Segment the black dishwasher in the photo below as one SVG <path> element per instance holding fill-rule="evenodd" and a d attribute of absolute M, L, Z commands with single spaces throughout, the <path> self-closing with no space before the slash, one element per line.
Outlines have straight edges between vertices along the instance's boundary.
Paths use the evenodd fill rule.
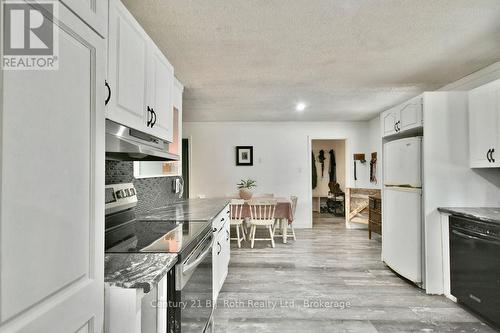
<path fill-rule="evenodd" d="M 484 317 L 492 323 L 500 327 L 500 225 L 481 221 L 452 216 L 450 216 L 450 254 L 451 294 L 456 297 L 458 301 Z"/>

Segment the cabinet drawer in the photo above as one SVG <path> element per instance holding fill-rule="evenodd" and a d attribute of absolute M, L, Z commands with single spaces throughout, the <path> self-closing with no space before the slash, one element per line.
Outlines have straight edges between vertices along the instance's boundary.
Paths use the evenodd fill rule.
<path fill-rule="evenodd" d="M 228 205 L 213 219 L 212 224 L 213 228 L 216 229 L 214 232 L 218 232 L 222 230 L 224 226 L 224 225 L 227 221 L 229 224 L 229 205 Z"/>

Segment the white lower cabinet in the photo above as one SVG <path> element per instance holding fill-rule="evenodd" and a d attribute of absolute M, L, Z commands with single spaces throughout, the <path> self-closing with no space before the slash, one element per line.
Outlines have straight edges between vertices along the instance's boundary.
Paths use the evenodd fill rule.
<path fill-rule="evenodd" d="M 142 289 L 130 289 L 106 285 L 105 290 L 105 325 L 104 333 L 165 333 L 167 330 L 167 283 L 168 279 L 166 274 L 152 290 L 145 294 Z"/>
<path fill-rule="evenodd" d="M 212 223 L 215 235 L 213 249 L 213 293 L 214 305 L 216 303 L 219 293 L 224 283 L 228 273 L 228 267 L 230 259 L 230 234 L 229 205 L 223 209 L 223 210 L 213 221 Z"/>

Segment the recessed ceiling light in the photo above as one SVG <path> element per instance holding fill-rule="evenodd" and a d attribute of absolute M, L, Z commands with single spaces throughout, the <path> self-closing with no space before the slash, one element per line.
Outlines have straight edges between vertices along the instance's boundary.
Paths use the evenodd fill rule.
<path fill-rule="evenodd" d="M 306 104 L 301 102 L 302 103 L 298 103 L 296 106 L 296 110 L 299 111 L 304 111 L 306 107 Z"/>

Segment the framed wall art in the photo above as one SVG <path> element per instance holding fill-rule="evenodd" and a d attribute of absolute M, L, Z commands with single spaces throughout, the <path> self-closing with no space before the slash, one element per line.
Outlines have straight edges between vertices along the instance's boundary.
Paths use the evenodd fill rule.
<path fill-rule="evenodd" d="M 239 166 L 253 166 L 253 146 L 236 146 L 236 165 Z"/>

